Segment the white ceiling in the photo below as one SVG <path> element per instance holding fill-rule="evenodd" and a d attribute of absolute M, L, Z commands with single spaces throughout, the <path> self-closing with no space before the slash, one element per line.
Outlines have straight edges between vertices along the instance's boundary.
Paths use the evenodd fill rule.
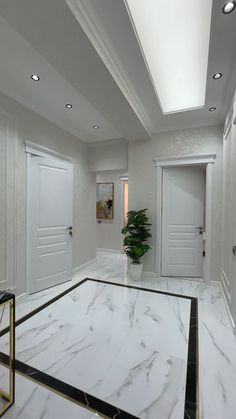
<path fill-rule="evenodd" d="M 167 115 L 162 114 L 153 86 L 123 0 L 20 0 L 0 0 L 0 91 L 11 97 L 87 142 L 122 139 L 138 140 L 147 138 L 152 134 L 177 129 L 208 125 L 223 122 L 235 83 L 236 53 L 235 44 L 236 38 L 236 11 L 229 15 L 223 15 L 221 11 L 224 1 L 218 0 L 213 2 L 213 10 L 205 108 L 191 111 Z M 217 72 L 223 72 L 223 78 L 215 82 L 211 76 Z M 33 82 L 29 76 L 34 73 L 40 74 L 40 82 Z M 209 106 L 216 106 L 217 110 L 213 114 L 208 111 Z M 68 111 L 65 107 L 65 103 L 72 103 L 73 108 Z M 100 125 L 100 130 L 94 130 L 92 125 Z"/>

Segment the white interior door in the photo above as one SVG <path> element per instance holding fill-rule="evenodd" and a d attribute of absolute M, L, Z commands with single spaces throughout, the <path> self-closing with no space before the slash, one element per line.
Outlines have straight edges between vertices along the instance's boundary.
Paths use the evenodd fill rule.
<path fill-rule="evenodd" d="M 42 290 L 66 281 L 72 279 L 72 236 L 68 227 L 72 226 L 73 188 L 73 167 L 71 163 L 64 161 L 48 158 L 40 157 L 30 154 L 28 158 L 28 240 L 27 263 L 29 290 L 31 293 Z"/>
<path fill-rule="evenodd" d="M 230 306 L 233 316 L 236 325 L 236 181 L 235 183 L 236 175 L 236 167 L 235 163 L 236 159 L 236 125 L 233 123 L 231 131 L 231 140 L 232 144 L 231 149 L 232 149 L 231 158 L 231 166 L 230 164 L 232 174 L 231 183 L 233 189 L 232 196 L 232 206 L 230 201 L 228 202 L 228 206 L 230 205 L 231 209 L 232 231 L 233 231 L 232 236 L 232 245 L 231 249 L 228 249 L 231 256 L 233 258 L 232 263 L 232 272 L 229 279 L 229 285 L 231 297 Z"/>
<path fill-rule="evenodd" d="M 225 294 L 227 298 L 229 305 L 231 305 L 232 293 L 232 288 L 233 264 L 234 260 L 232 251 L 234 231 L 234 215 L 233 217 L 234 209 L 234 172 L 234 161 L 235 157 L 233 147 L 233 143 L 232 139 L 233 135 L 233 128 L 232 126 L 228 135 L 224 141 L 224 158 L 223 165 L 224 169 L 223 184 L 223 198 L 222 202 L 223 208 L 223 232 L 222 236 L 223 240 L 222 253 L 222 281 L 224 289 Z"/>
<path fill-rule="evenodd" d="M 223 241 L 222 252 L 223 256 L 222 261 L 222 282 L 226 298 L 235 320 L 236 318 L 236 256 L 236 216 L 235 218 L 236 210 L 236 185 L 235 181 L 236 175 L 236 168 L 235 164 L 236 154 L 236 127 L 233 123 L 227 136 L 224 140 L 224 165 L 223 188 L 223 226 L 222 233 Z"/>
<path fill-rule="evenodd" d="M 203 235 L 200 227 L 204 227 L 205 188 L 205 172 L 203 168 L 193 167 L 180 167 L 176 168 L 164 168 L 163 173 L 162 231 L 162 276 L 202 277 L 203 247 Z"/>

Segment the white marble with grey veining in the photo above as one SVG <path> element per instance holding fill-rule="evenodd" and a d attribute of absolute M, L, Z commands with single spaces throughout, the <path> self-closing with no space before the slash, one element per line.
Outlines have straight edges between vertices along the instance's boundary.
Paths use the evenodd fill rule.
<path fill-rule="evenodd" d="M 199 302 L 199 329 L 200 345 L 199 349 L 200 363 L 200 419 L 235 419 L 236 405 L 236 339 L 231 326 L 222 294 L 218 285 L 210 285 L 193 280 L 184 280 L 172 278 L 152 278 L 145 276 L 139 284 L 136 284 L 127 278 L 125 273 L 126 269 L 126 260 L 124 255 L 99 253 L 97 256 L 97 261 L 92 263 L 74 275 L 73 280 L 67 283 L 28 297 L 25 301 L 20 301 L 17 305 L 17 317 L 21 317 L 54 296 L 58 293 L 84 278 L 89 277 L 107 280 L 113 282 L 129 284 L 187 295 L 197 297 Z"/>
<path fill-rule="evenodd" d="M 64 419 L 67 417 L 71 419 L 102 419 L 102 416 L 66 399 L 47 389 L 16 373 L 16 399 L 15 404 L 10 407 L 8 411 L 4 415 L 4 419 Z M 1 398 L 0 400 L 0 408 L 1 406 Z"/>
<path fill-rule="evenodd" d="M 200 419 L 235 419 L 236 405 L 236 340 L 221 291 L 217 284 L 208 284 L 193 280 L 187 280 L 172 278 L 151 278 L 144 275 L 143 279 L 139 284 L 139 286 L 191 296 L 198 298 L 199 306 L 199 341 L 200 375 L 199 379 L 200 389 Z M 74 281 L 86 276 L 96 277 L 111 281 L 135 285 L 135 283 L 128 279 L 125 274 L 126 266 L 126 259 L 123 255 L 99 253 L 97 262 L 79 272 L 74 277 Z"/>
<path fill-rule="evenodd" d="M 163 419 L 183 419 L 184 409 L 190 312 L 191 300 L 146 291 L 136 290 L 92 281 L 88 281 L 83 284 L 20 325 L 16 328 L 16 358 L 30 365 L 136 416 L 145 419 L 156 419 L 157 415 Z M 4 337 L 2 348 L 4 352 Z"/>

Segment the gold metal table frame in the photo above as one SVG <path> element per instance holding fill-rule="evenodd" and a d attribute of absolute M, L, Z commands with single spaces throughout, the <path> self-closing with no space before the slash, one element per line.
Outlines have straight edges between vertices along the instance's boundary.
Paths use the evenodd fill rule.
<path fill-rule="evenodd" d="M 8 314 L 9 318 L 9 332 L 8 330 L 9 338 L 9 355 L 7 356 L 8 362 L 7 366 L 5 363 L 1 363 L 0 368 L 1 370 L 1 365 L 8 369 L 8 390 L 3 390 L 1 386 L 1 380 L 0 383 L 0 399 L 2 403 L 0 405 L 0 417 L 4 415 L 4 414 L 15 401 L 15 295 L 11 293 L 6 292 L 4 296 L 0 300 L 0 309 L 3 316 L 5 310 L 9 310 Z M 1 351 L 1 336 L 0 338 L 0 353 Z"/>

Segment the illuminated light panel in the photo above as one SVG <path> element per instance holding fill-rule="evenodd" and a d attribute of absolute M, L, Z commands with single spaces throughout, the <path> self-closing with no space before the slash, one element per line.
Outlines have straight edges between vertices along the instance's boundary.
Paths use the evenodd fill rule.
<path fill-rule="evenodd" d="M 212 0 L 125 0 L 130 17 L 132 22 L 157 95 L 162 109 L 163 113 L 179 112 L 201 107 L 205 105 L 205 97 L 211 22 Z"/>

